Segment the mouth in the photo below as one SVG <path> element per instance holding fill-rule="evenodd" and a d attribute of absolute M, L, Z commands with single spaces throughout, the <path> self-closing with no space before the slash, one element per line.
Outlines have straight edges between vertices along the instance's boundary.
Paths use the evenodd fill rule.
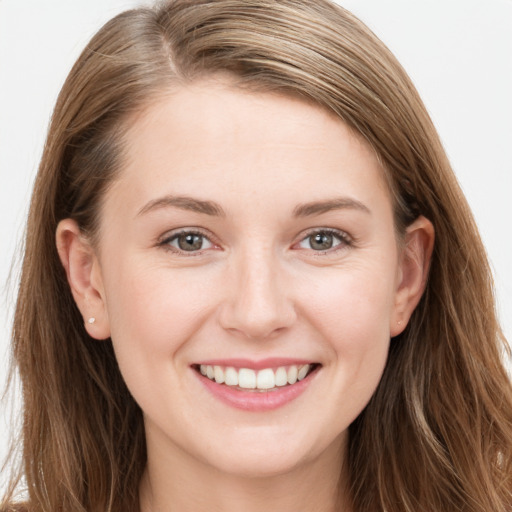
<path fill-rule="evenodd" d="M 244 367 L 239 367 L 217 364 L 199 364 L 191 365 L 193 369 L 208 380 L 221 386 L 242 392 L 264 393 L 282 390 L 292 387 L 308 378 L 322 366 L 318 363 L 307 363 L 305 364 L 291 364 L 274 367 L 270 366 L 265 368 L 256 369 Z"/>

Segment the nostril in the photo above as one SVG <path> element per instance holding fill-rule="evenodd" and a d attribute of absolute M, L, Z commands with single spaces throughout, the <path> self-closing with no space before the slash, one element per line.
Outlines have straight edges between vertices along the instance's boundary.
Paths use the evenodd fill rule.
<path fill-rule="evenodd" d="M 296 318 L 295 312 L 291 306 L 281 306 L 278 308 L 261 308 L 252 307 L 239 300 L 239 303 L 225 308 L 220 317 L 220 324 L 226 330 L 240 335 L 251 340 L 265 340 L 281 334 L 293 324 Z"/>

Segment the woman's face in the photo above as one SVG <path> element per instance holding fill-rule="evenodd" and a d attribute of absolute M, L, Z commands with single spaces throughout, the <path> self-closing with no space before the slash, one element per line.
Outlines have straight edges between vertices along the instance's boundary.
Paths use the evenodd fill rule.
<path fill-rule="evenodd" d="M 310 462 L 341 457 L 347 436 L 347 428 L 367 404 L 381 378 L 391 337 L 399 332 L 401 315 L 406 316 L 403 259 L 395 237 L 392 206 L 381 168 L 372 150 L 341 121 L 317 107 L 291 97 L 249 93 L 212 80 L 185 87 L 156 102 L 132 122 L 127 138 L 128 157 L 119 178 L 107 192 L 101 214 L 99 246 L 91 266 L 91 284 L 98 296 L 88 301 L 89 315 L 97 318 L 88 328 L 94 337 L 111 336 L 121 371 L 144 415 L 150 459 L 174 454 L 227 472 L 250 475 L 277 474 Z"/>

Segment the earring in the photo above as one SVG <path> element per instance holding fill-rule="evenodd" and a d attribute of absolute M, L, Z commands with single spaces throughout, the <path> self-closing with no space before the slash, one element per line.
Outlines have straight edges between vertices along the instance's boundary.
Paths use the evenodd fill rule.
<path fill-rule="evenodd" d="M 89 324 L 93 324 L 96 320 L 94 317 L 90 317 L 87 321 Z"/>

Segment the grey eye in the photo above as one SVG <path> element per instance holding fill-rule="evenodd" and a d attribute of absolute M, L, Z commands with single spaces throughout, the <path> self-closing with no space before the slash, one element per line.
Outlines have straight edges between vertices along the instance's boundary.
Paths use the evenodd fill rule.
<path fill-rule="evenodd" d="M 339 245 L 343 242 L 342 236 L 326 231 L 319 231 L 309 235 L 305 238 L 299 243 L 299 247 L 305 249 L 311 249 L 315 251 L 325 251 L 333 248 Z"/>

